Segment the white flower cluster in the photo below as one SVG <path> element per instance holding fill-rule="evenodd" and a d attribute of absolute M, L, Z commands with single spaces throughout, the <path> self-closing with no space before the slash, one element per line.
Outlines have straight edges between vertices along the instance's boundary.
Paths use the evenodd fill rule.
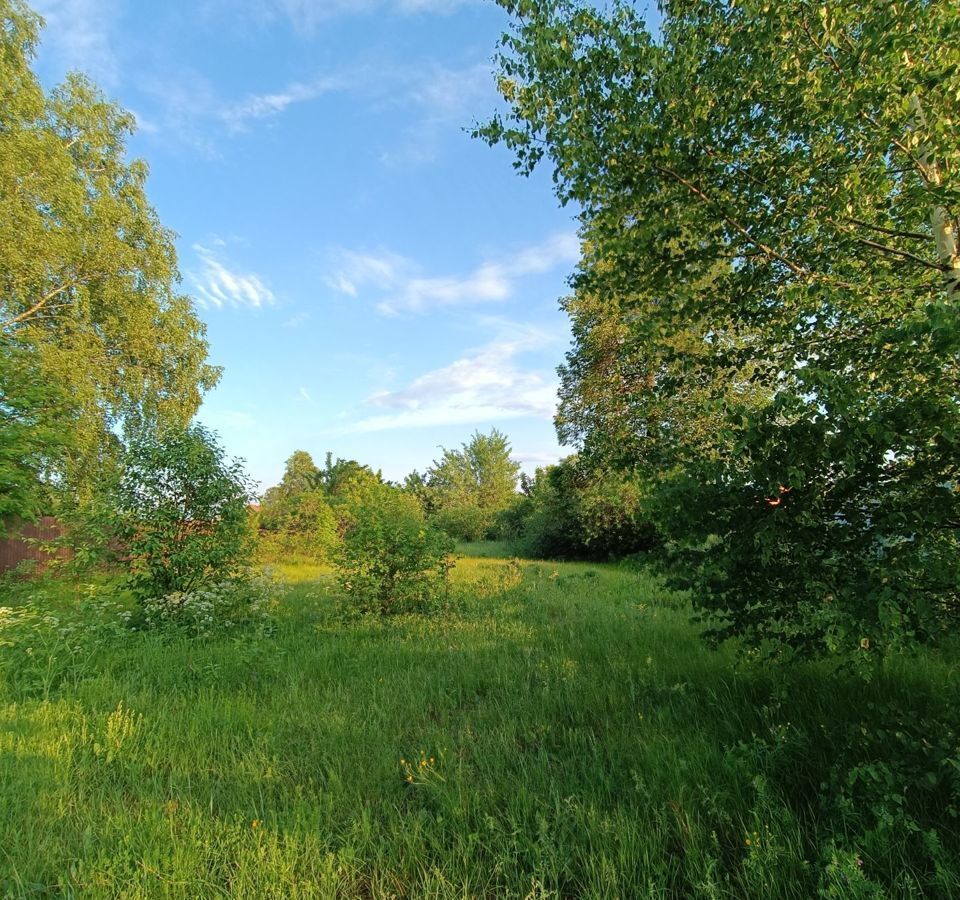
<path fill-rule="evenodd" d="M 17 648 L 30 656 L 38 649 L 50 650 L 54 648 L 61 652 L 76 654 L 90 651 L 110 636 L 124 630 L 131 613 L 107 597 L 91 597 L 84 605 L 84 617 L 64 619 L 57 615 L 42 611 L 31 604 L 15 607 L 0 607 L 0 648 Z"/>
<path fill-rule="evenodd" d="M 279 595 L 280 587 L 267 575 L 222 580 L 191 591 L 180 591 L 142 601 L 143 624 L 147 628 L 177 627 L 199 635 L 213 631 L 263 623 L 269 608 Z"/>

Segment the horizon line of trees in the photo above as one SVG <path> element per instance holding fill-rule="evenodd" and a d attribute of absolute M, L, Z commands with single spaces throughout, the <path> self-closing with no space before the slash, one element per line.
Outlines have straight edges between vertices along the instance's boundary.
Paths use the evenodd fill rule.
<path fill-rule="evenodd" d="M 611 559 L 653 549 L 659 544 L 656 532 L 644 515 L 640 484 L 615 473 L 591 474 L 575 455 L 537 469 L 532 476 L 522 472 L 505 434 L 494 428 L 487 435 L 477 431 L 457 449 L 442 449 L 441 456 L 422 472 L 414 470 L 400 482 L 386 482 L 381 473 L 356 461 L 336 458 L 329 451 L 320 467 L 306 450 L 297 450 L 288 458 L 281 482 L 265 491 L 254 519 L 264 559 L 329 560 L 353 521 L 350 511 L 357 497 L 371 487 L 403 494 L 415 500 L 427 523 L 460 542 L 503 540 L 516 555 L 562 559 L 582 558 Z"/>

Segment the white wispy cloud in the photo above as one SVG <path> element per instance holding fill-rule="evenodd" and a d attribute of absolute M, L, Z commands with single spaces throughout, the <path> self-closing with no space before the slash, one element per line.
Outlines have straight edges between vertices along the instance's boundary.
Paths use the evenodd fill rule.
<path fill-rule="evenodd" d="M 58 69 L 83 71 L 102 85 L 114 85 L 118 80 L 119 66 L 115 48 L 114 29 L 117 17 L 117 0 L 34 0 L 31 4 L 44 19 L 46 24 L 41 47 L 44 54 L 49 54 L 55 59 Z"/>
<path fill-rule="evenodd" d="M 499 103 L 499 96 L 495 88 L 496 81 L 489 61 L 457 68 L 435 66 L 418 69 L 397 80 L 406 84 L 406 88 L 394 101 L 411 108 L 413 120 L 396 144 L 381 151 L 380 160 L 388 166 L 404 166 L 433 162 L 439 157 L 444 139 L 454 136 L 469 140 L 462 130 L 472 122 L 484 117 Z"/>
<path fill-rule="evenodd" d="M 146 109 L 137 109 L 137 124 L 156 141 L 169 146 L 188 149 L 208 159 L 218 159 L 217 139 L 221 128 L 220 113 L 224 105 L 211 81 L 202 73 L 190 67 L 183 67 L 178 70 L 165 71 L 162 75 L 149 71 L 138 72 L 135 80 L 146 104 Z M 217 126 L 211 130 L 211 121 Z"/>
<path fill-rule="evenodd" d="M 527 471 L 541 467 L 555 464 L 562 458 L 561 453 L 557 452 L 548 453 L 539 451 L 515 451 L 511 454 L 515 460 L 520 463 L 524 470 Z"/>
<path fill-rule="evenodd" d="M 220 309 L 226 306 L 258 308 L 274 304 L 277 298 L 258 276 L 252 273 L 242 273 L 229 268 L 214 251 L 200 244 L 196 244 L 192 246 L 197 256 L 199 268 L 188 272 L 188 277 L 194 288 L 196 298 L 202 306 Z"/>
<path fill-rule="evenodd" d="M 305 311 L 301 311 L 283 322 L 282 324 L 284 328 L 296 328 L 306 323 L 312 318 L 310 313 Z"/>
<path fill-rule="evenodd" d="M 367 406 L 383 411 L 340 428 L 340 433 L 368 433 L 402 428 L 431 427 L 453 424 L 469 424 L 518 418 L 552 419 L 557 403 L 557 378 L 553 372 L 521 367 L 517 357 L 557 344 L 561 337 L 555 332 L 533 326 L 511 323 L 493 341 L 467 352 L 447 366 L 427 372 L 399 390 L 378 392 L 367 399 Z"/>
<path fill-rule="evenodd" d="M 339 292 L 356 298 L 363 289 L 372 288 L 381 292 L 393 290 L 398 284 L 411 277 L 411 273 L 415 267 L 411 261 L 402 255 L 386 251 L 375 253 L 369 253 L 347 250 L 341 250 L 334 253 L 336 268 L 326 279 L 328 286 Z"/>
<path fill-rule="evenodd" d="M 219 111 L 219 118 L 233 131 L 243 131 L 254 121 L 268 118 L 281 114 L 293 105 L 313 101 L 326 94 L 344 90 L 348 83 L 336 76 L 321 76 L 309 81 L 291 83 L 279 91 L 249 95 L 239 102 L 223 105 Z"/>
<path fill-rule="evenodd" d="M 525 249 L 506 259 L 484 263 L 464 275 L 424 277 L 413 260 L 391 252 L 367 253 L 352 251 L 341 251 L 335 255 L 335 266 L 327 280 L 328 287 L 353 297 L 371 291 L 377 294 L 377 308 L 382 314 L 421 313 L 433 308 L 503 301 L 514 295 L 518 280 L 531 275 L 541 274 L 562 266 L 572 265 L 579 257 L 579 241 L 574 233 L 560 233 L 539 244 Z"/>
<path fill-rule="evenodd" d="M 266 13 L 285 18 L 301 34 L 312 35 L 323 22 L 341 16 L 390 12 L 403 15 L 418 14 L 447 14 L 463 6 L 478 2 L 475 0 L 269 0 L 260 7 L 266 6 Z"/>
<path fill-rule="evenodd" d="M 311 395 L 305 387 L 301 386 L 299 390 L 299 394 L 302 399 L 311 404 L 315 403 Z"/>

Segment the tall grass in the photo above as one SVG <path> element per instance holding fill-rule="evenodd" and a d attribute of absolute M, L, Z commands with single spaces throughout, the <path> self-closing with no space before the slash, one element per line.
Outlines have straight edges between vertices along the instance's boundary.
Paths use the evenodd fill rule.
<path fill-rule="evenodd" d="M 80 617 L 101 635 L 85 652 L 39 645 L 0 681 L 0 893 L 9 896 L 462 897 L 742 898 L 960 895 L 960 840 L 941 784 L 929 795 L 882 808 L 885 792 L 859 792 L 857 779 L 886 778 L 882 745 L 849 741 L 879 709 L 908 706 L 918 722 L 943 720 L 957 706 L 956 662 L 929 655 L 896 664 L 871 684 L 832 678 L 814 666 L 783 674 L 736 663 L 730 653 L 703 649 L 686 604 L 645 574 L 611 566 L 527 563 L 476 557 L 459 561 L 451 607 L 440 616 L 385 619 L 351 616 L 322 572 L 285 572 L 290 585 L 266 633 L 193 639 L 95 625 L 107 613 L 51 586 L 19 601 Z M 833 793 L 850 798 L 850 809 L 823 800 L 825 783 L 850 776 Z M 23 677 L 35 663 L 48 677 Z"/>

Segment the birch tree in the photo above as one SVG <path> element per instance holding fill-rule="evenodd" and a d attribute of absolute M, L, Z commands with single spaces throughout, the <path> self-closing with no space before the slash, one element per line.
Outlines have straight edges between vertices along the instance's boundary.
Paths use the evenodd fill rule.
<path fill-rule="evenodd" d="M 7 368 L 28 357 L 42 380 L 56 390 L 62 406 L 58 420 L 71 435 L 57 464 L 59 478 L 79 487 L 96 465 L 115 434 L 168 426 L 184 427 L 198 407 L 204 391 L 215 385 L 220 372 L 206 363 L 207 346 L 203 329 L 190 300 L 176 289 L 179 279 L 173 234 L 161 224 L 146 195 L 147 165 L 126 159 L 126 140 L 134 127 L 134 118 L 106 99 L 86 78 L 72 74 L 58 88 L 46 93 L 31 68 L 42 23 L 20 0 L 0 0 L 0 353 L 9 354 Z"/>

